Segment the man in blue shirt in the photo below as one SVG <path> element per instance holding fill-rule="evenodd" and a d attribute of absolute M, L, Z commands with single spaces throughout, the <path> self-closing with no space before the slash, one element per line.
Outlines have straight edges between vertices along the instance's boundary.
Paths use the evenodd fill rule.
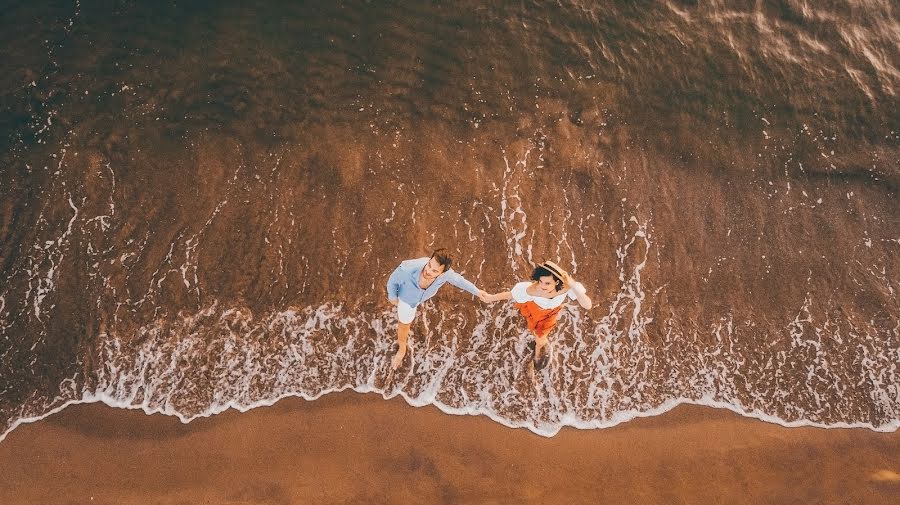
<path fill-rule="evenodd" d="M 447 282 L 478 297 L 483 301 L 488 294 L 451 269 L 452 259 L 444 249 L 437 249 L 428 257 L 403 261 L 391 274 L 387 283 L 387 293 L 389 302 L 397 307 L 398 325 L 398 340 L 399 348 L 391 363 L 392 369 L 396 369 L 402 362 L 407 350 L 407 342 L 410 325 L 416 314 L 416 309 L 418 305 L 435 295 L 439 288 Z"/>

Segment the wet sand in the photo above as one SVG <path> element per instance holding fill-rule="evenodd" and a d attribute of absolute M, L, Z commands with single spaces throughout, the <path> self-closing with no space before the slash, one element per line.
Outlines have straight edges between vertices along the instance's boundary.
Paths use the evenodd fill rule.
<path fill-rule="evenodd" d="M 386 402 L 377 396 L 344 392 L 310 402 L 294 398 L 246 413 L 232 411 L 185 425 L 174 418 L 112 408 L 98 404 L 73 406 L 43 421 L 17 428 L 0 446 L 0 504 L 151 504 L 450 503 L 896 503 L 900 502 L 900 433 L 878 433 L 861 429 L 785 428 L 706 407 L 682 406 L 662 416 L 640 419 L 610 429 L 582 431 L 567 428 L 549 440 L 526 431 L 506 428 L 482 417 L 448 416 L 433 407 L 413 408 L 398 398 Z"/>

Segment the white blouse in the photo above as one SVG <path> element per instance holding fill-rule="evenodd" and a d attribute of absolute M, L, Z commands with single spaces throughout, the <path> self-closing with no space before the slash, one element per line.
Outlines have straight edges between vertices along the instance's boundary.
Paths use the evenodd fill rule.
<path fill-rule="evenodd" d="M 519 282 L 509 291 L 514 301 L 518 303 L 525 303 L 531 301 L 535 303 L 539 307 L 546 310 L 553 309 L 564 303 L 567 297 L 573 300 L 577 299 L 577 295 L 572 288 L 552 298 L 547 298 L 528 294 L 527 289 L 533 282 Z"/>

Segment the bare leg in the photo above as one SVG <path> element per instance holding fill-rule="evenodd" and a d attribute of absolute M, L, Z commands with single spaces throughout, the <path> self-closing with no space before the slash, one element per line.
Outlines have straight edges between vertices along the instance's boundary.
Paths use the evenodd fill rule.
<path fill-rule="evenodd" d="M 392 359 L 391 364 L 391 369 L 397 369 L 402 362 L 407 350 L 407 344 L 410 324 L 398 323 L 398 341 L 399 349 Z"/>
<path fill-rule="evenodd" d="M 536 336 L 535 341 L 535 347 L 534 362 L 537 369 L 543 368 L 546 364 L 548 356 L 544 356 L 547 352 L 546 347 L 549 342 L 548 336 L 545 335 L 541 337 Z"/>

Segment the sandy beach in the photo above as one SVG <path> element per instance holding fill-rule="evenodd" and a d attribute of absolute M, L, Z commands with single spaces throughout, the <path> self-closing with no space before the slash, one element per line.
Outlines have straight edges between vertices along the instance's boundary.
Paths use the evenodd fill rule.
<path fill-rule="evenodd" d="M 192 422 L 99 404 L 75 406 L 14 430 L 0 442 L 0 505 L 389 504 L 900 504 L 900 432 L 872 432 L 900 427 L 900 11 L 895 0 L 727 2 L 482 2 L 231 0 L 187 2 L 77 0 L 61 2 L 5 2 L 0 19 L 0 294 L 0 432 L 80 399 L 101 397 L 120 407 L 156 405 L 185 418 L 297 396 L 244 413 L 233 410 Z M 516 305 L 499 295 L 524 282 L 551 282 L 535 265 L 554 261 L 585 289 L 548 291 L 527 303 L 560 305 L 547 367 L 535 374 L 529 345 L 536 339 Z M 693 405 L 605 429 L 577 430 L 566 425 L 606 425 L 637 412 L 657 412 L 681 399 L 745 408 L 767 419 L 824 428 L 791 428 Z M 406 361 L 391 372 L 401 320 L 394 297 L 415 308 Z M 432 285 L 423 267 L 438 248 L 451 254 L 453 273 Z M 404 261 L 417 259 L 423 265 L 403 270 L 404 296 L 388 280 Z M 437 402 L 456 412 L 490 411 L 490 416 L 451 416 L 419 405 Z M 549 438 L 502 424 L 532 426 Z"/>
<path fill-rule="evenodd" d="M 893 504 L 900 502 L 900 434 L 854 429 L 785 428 L 706 407 L 682 406 L 662 416 L 637 420 L 605 430 L 564 429 L 554 438 L 543 438 L 524 430 L 507 428 L 483 417 L 449 416 L 432 407 L 413 408 L 400 399 L 385 401 L 378 396 L 344 392 L 311 401 L 290 399 L 245 413 L 233 411 L 183 424 L 175 418 L 107 407 L 99 404 L 73 406 L 45 420 L 15 429 L 0 446 L 0 504 L 143 504 L 558 503 L 720 503 L 815 504 L 838 503 Z"/>

